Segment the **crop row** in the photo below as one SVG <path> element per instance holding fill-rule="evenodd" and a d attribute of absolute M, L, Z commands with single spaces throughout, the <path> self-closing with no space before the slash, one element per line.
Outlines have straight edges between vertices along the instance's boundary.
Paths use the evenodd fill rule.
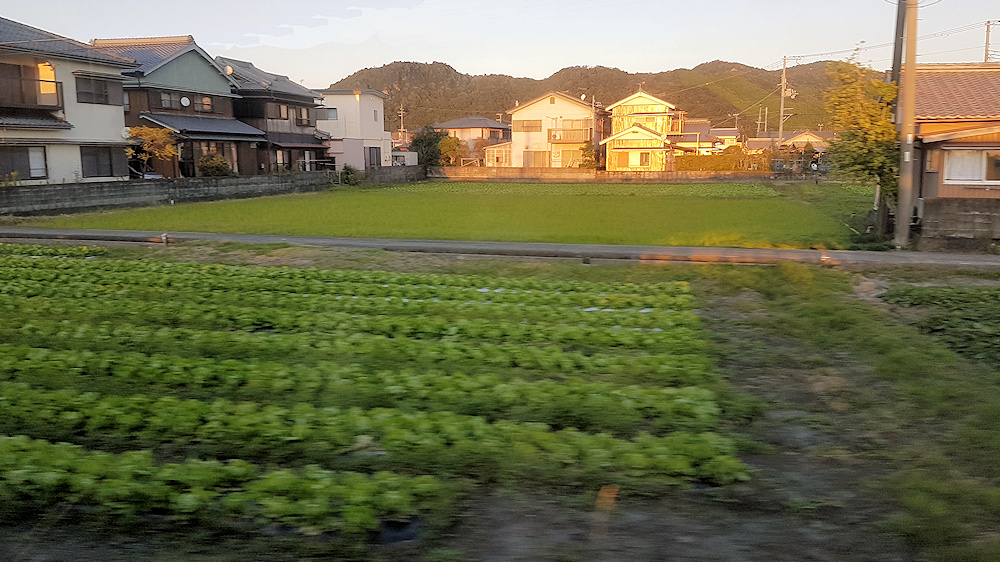
<path fill-rule="evenodd" d="M 25 244 L 20 244 L 0 243 L 0 256 L 37 256 L 60 257 L 86 257 L 106 255 L 107 251 L 105 248 L 97 246 L 68 246 Z"/>
<path fill-rule="evenodd" d="M 143 327 L 122 322 L 82 323 L 68 320 L 27 322 L 25 318 L 13 315 L 0 318 L 0 340 L 13 344 L 60 349 L 78 349 L 123 351 L 139 349 L 147 353 L 238 359 L 252 357 L 263 361 L 274 360 L 296 363 L 313 363 L 324 360 L 341 362 L 398 363 L 403 361 L 422 366 L 440 365 L 479 371 L 483 369 L 514 368 L 550 375 L 593 375 L 610 376 L 636 383 L 643 382 L 691 385 L 715 380 L 711 360 L 702 354 L 705 342 L 692 333 L 684 345 L 689 349 L 685 352 L 635 355 L 563 351 L 555 346 L 538 347 L 514 345 L 474 344 L 451 341 L 435 341 L 356 334 L 345 337 L 316 334 L 299 334 L 224 332 L 162 327 Z"/>
<path fill-rule="evenodd" d="M 185 302 L 147 302 L 124 300 L 77 299 L 70 297 L 9 297 L 0 294 L 0 311 L 6 315 L 18 314 L 37 318 L 54 317 L 89 322 L 114 321 L 138 324 L 213 330 L 255 331 L 272 330 L 284 333 L 316 333 L 344 337 L 354 334 L 369 334 L 397 338 L 436 339 L 447 338 L 457 341 L 544 345 L 551 344 L 575 348 L 617 348 L 635 350 L 684 352 L 689 350 L 689 344 L 697 339 L 693 328 L 686 326 L 655 328 L 649 330 L 565 325 L 545 325 L 484 319 L 450 321 L 440 317 L 361 316 L 344 312 L 328 313 L 302 313 L 276 308 L 220 306 Z"/>
<path fill-rule="evenodd" d="M 79 443 L 108 450 L 127 444 L 136 448 L 163 447 L 167 450 L 184 450 L 186 455 L 299 464 L 314 463 L 330 468 L 389 466 L 419 473 L 471 477 L 484 481 L 511 480 L 558 485 L 573 482 L 594 484 L 614 480 L 627 485 L 634 483 L 670 484 L 690 480 L 726 483 L 746 476 L 746 468 L 733 457 L 730 440 L 712 433 L 675 432 L 659 438 L 644 432 L 631 441 L 604 434 L 586 434 L 572 428 L 553 431 L 546 424 L 499 421 L 491 423 L 481 417 L 460 415 L 449 412 L 403 412 L 394 409 L 320 408 L 302 403 L 286 408 L 247 402 L 181 400 L 174 397 L 109 396 L 65 390 L 41 390 L 22 383 L 1 382 L 0 387 L 0 433 L 21 433 L 38 438 Z"/>
<path fill-rule="evenodd" d="M 533 278 L 500 278 L 468 275 L 424 274 L 347 270 L 327 270 L 274 267 L 206 265 L 185 263 L 145 262 L 118 260 L 74 260 L 30 259 L 19 257 L 0 257 L 0 267 L 10 271 L 31 270 L 38 273 L 40 279 L 69 280 L 81 275 L 85 278 L 131 280 L 136 284 L 160 286 L 180 285 L 197 290 L 226 289 L 242 286 L 250 288 L 314 293 L 329 292 L 340 285 L 350 286 L 431 291 L 447 295 L 451 292 L 525 296 L 539 293 L 550 296 L 570 296 L 650 298 L 664 302 L 675 296 L 689 296 L 690 289 L 687 283 L 616 284 L 573 281 L 552 281 Z"/>
<path fill-rule="evenodd" d="M 204 398 L 210 396 L 252 401 L 272 401 L 287 395 L 288 401 L 307 402 L 320 407 L 384 407 L 418 411 L 441 411 L 526 422 L 542 422 L 557 427 L 573 427 L 585 431 L 605 431 L 630 436 L 643 428 L 658 433 L 680 429 L 707 430 L 717 425 L 719 410 L 712 392 L 701 387 L 655 388 L 617 385 L 571 378 L 562 381 L 505 379 L 494 374 L 466 375 L 461 373 L 394 371 L 365 372 L 360 366 L 323 363 L 313 366 L 288 366 L 277 363 L 253 363 L 134 353 L 67 351 L 0 345 L 0 378 L 54 388 L 107 388 L 119 395 L 133 389 L 164 394 L 184 391 L 188 395 Z"/>
<path fill-rule="evenodd" d="M 291 526 L 308 533 L 335 531 L 348 535 L 365 535 L 377 529 L 379 519 L 406 519 L 424 510 L 435 510 L 450 502 L 450 492 L 431 476 L 406 477 L 382 471 L 373 475 L 348 472 L 332 472 L 312 465 L 299 470 L 278 470 L 262 473 L 255 466 L 242 460 L 216 461 L 188 460 L 179 464 L 155 465 L 150 450 L 121 453 L 86 452 L 78 446 L 65 443 L 54 444 L 21 436 L 0 436 L 0 519 L 13 519 L 41 514 L 48 509 L 69 504 L 86 508 L 112 521 L 131 520 L 154 514 L 168 514 L 175 522 L 218 522 L 225 519 L 260 525 L 269 522 Z"/>
<path fill-rule="evenodd" d="M 238 291 L 215 290 L 195 293 L 181 288 L 109 284 L 101 285 L 86 281 L 52 283 L 44 281 L 7 278 L 0 294 L 13 298 L 56 297 L 80 299 L 84 298 L 160 302 L 183 302 L 202 305 L 252 306 L 313 313 L 336 312 L 361 315 L 432 316 L 453 319 L 489 317 L 493 319 L 527 321 L 533 323 L 654 328 L 666 328 L 676 326 L 698 327 L 700 322 L 687 306 L 670 309 L 615 309 L 577 306 L 571 307 L 535 303 L 529 306 L 522 302 L 495 302 L 488 300 L 450 301 L 435 297 L 428 299 L 412 299 L 404 297 L 393 297 L 253 291 L 243 288 Z"/>

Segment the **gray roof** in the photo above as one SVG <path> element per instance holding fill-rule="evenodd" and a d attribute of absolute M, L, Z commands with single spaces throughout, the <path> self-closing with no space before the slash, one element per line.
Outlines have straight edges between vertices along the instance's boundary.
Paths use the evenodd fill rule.
<path fill-rule="evenodd" d="M 15 21 L 0 17 L 0 51 L 27 53 L 58 57 L 110 65 L 120 68 L 127 68 L 136 66 L 131 59 L 52 33 L 35 28 Z"/>
<path fill-rule="evenodd" d="M 714 136 L 739 136 L 739 129 L 735 128 L 736 127 L 730 128 L 711 128 L 710 134 Z"/>
<path fill-rule="evenodd" d="M 199 48 L 191 35 L 174 37 L 126 38 L 118 39 L 92 39 L 92 44 L 106 51 L 135 60 L 139 67 L 126 73 L 130 74 L 146 75 L 164 63 L 188 51 L 195 50 L 199 52 L 214 64 L 210 56 Z"/>
<path fill-rule="evenodd" d="M 384 98 L 382 99 L 387 99 L 390 97 L 386 93 L 378 90 L 370 89 L 337 89 L 329 88 L 331 89 L 319 90 L 319 93 L 333 95 L 342 95 L 365 94 L 374 95 Z"/>
<path fill-rule="evenodd" d="M 215 60 L 219 66 L 224 68 L 228 67 L 232 68 L 231 77 L 237 82 L 241 94 L 253 95 L 255 93 L 277 93 L 313 99 L 321 97 L 319 93 L 294 82 L 286 76 L 269 73 L 258 68 L 250 62 L 218 56 Z"/>
<path fill-rule="evenodd" d="M 158 113 L 142 113 L 141 117 L 185 136 L 221 135 L 226 137 L 217 140 L 264 140 L 265 133 L 247 124 L 232 118 L 206 117 L 202 116 Z"/>
<path fill-rule="evenodd" d="M 916 103 L 916 118 L 923 120 L 947 119 L 962 120 L 1000 120 L 1000 64 L 979 63 L 977 64 L 941 64 L 917 66 Z"/>
<path fill-rule="evenodd" d="M 478 128 L 483 128 L 502 129 L 507 130 L 511 129 L 511 125 L 504 124 L 494 120 L 479 116 L 472 116 L 457 119 L 433 125 L 433 129 L 455 129 Z"/>
<path fill-rule="evenodd" d="M 73 125 L 57 117 L 46 111 L 22 110 L 17 110 L 13 111 L 5 110 L 0 113 L 0 127 L 19 129 L 72 129 Z"/>

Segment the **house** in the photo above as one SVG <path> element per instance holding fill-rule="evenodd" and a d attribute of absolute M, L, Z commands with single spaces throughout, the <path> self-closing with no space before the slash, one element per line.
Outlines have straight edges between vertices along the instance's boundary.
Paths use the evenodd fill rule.
<path fill-rule="evenodd" d="M 327 147 L 315 135 L 320 94 L 292 81 L 286 76 L 269 73 L 259 69 L 250 62 L 217 56 L 215 62 L 239 85 L 232 90 L 240 97 L 233 98 L 233 113 L 235 118 L 257 129 L 264 131 L 266 142 L 256 143 L 257 174 L 265 174 L 289 170 L 310 171 L 317 169 L 326 158 Z"/>
<path fill-rule="evenodd" d="M 178 142 L 178 156 L 168 161 L 152 161 L 154 170 L 166 177 L 192 177 L 200 175 L 197 163 L 205 156 L 220 155 L 226 159 L 233 172 L 240 175 L 252 175 L 258 172 L 257 145 L 268 142 L 263 131 L 234 118 L 234 101 L 240 97 L 232 91 L 239 89 L 239 83 L 218 66 L 212 57 L 199 47 L 191 36 L 115 39 L 94 39 L 91 44 L 118 55 L 134 59 L 140 66 L 123 71 L 125 125 L 129 127 L 144 126 L 165 128 L 171 131 Z"/>
<path fill-rule="evenodd" d="M 331 135 L 327 152 L 327 161 L 341 169 L 345 164 L 360 169 L 392 165 L 392 142 L 390 133 L 385 129 L 385 118 L 384 103 L 389 97 L 386 93 L 376 90 L 351 90 L 330 88 L 319 92 L 322 96 L 322 106 L 318 109 L 317 129 Z"/>
<path fill-rule="evenodd" d="M 976 64 L 930 64 L 917 66 L 916 137 L 918 142 L 916 156 L 922 170 L 916 177 L 915 191 L 921 199 L 945 198 L 1000 199 L 1000 63 L 980 63 Z"/>
<path fill-rule="evenodd" d="M 486 150 L 486 165 L 496 167 L 578 167 L 583 161 L 584 149 L 593 149 L 596 153 L 604 136 L 610 133 L 611 125 L 608 112 L 598 105 L 558 92 L 551 92 L 507 111 L 512 117 L 511 141 L 490 146 Z"/>
<path fill-rule="evenodd" d="M 836 137 L 835 133 L 827 131 L 797 130 L 784 132 L 784 137 L 779 146 L 778 132 L 773 131 L 758 133 L 757 137 L 747 139 L 745 146 L 750 153 L 761 153 L 767 150 L 774 150 L 780 147 L 791 147 L 799 151 L 803 150 L 808 143 L 818 152 L 826 152 L 829 147 L 829 142 Z"/>
<path fill-rule="evenodd" d="M 457 119 L 432 125 L 433 130 L 443 132 L 464 142 L 472 150 L 511 141 L 511 126 L 485 117 L 475 116 Z"/>
<path fill-rule="evenodd" d="M 127 179 L 128 173 L 125 150 L 122 79 L 121 71 L 137 67 L 134 61 L 80 42 L 0 17 L 0 181 L 27 184 L 103 181 Z"/>

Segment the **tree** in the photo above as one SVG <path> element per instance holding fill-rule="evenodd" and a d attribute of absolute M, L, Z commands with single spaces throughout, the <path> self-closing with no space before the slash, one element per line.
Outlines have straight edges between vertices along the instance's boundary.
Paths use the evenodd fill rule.
<path fill-rule="evenodd" d="M 419 163 L 425 168 L 438 165 L 441 158 L 441 153 L 439 148 L 439 144 L 447 135 L 447 133 L 436 131 L 429 126 L 425 126 L 422 130 L 415 135 L 411 141 L 410 148 L 418 154 Z"/>
<path fill-rule="evenodd" d="M 895 127 L 891 120 L 892 106 L 897 94 L 896 85 L 872 76 L 873 71 L 857 63 L 856 56 L 852 56 L 847 62 L 830 63 L 827 71 L 836 84 L 825 93 L 826 111 L 831 115 L 833 128 L 838 132 L 839 137 L 830 143 L 829 157 L 836 168 L 849 174 L 877 181 L 884 198 L 893 196 L 897 188 L 897 175 L 899 160 L 898 135 Z"/>
<path fill-rule="evenodd" d="M 468 157 L 469 153 L 468 145 L 463 141 L 455 137 L 447 136 L 439 142 L 438 147 L 441 155 L 440 160 L 442 165 L 449 165 L 453 166 L 461 163 L 461 159 Z"/>
<path fill-rule="evenodd" d="M 150 157 L 165 161 L 177 156 L 176 141 L 168 129 L 155 127 L 138 126 L 129 128 L 130 138 L 141 142 L 141 147 L 139 151 L 130 147 L 126 149 L 126 155 L 130 158 L 137 158 L 142 161 L 142 173 L 144 178 L 147 164 Z"/>

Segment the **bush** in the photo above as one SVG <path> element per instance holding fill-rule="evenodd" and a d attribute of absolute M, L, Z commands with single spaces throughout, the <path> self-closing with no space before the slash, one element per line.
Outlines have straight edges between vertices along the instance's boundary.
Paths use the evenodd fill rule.
<path fill-rule="evenodd" d="M 221 155 L 216 154 L 214 155 L 205 155 L 198 161 L 197 168 L 202 176 L 217 177 L 231 176 L 234 175 L 230 163 Z"/>
<path fill-rule="evenodd" d="M 356 185 L 359 183 L 358 170 L 349 164 L 345 164 L 341 172 L 341 182 L 346 185 Z"/>

